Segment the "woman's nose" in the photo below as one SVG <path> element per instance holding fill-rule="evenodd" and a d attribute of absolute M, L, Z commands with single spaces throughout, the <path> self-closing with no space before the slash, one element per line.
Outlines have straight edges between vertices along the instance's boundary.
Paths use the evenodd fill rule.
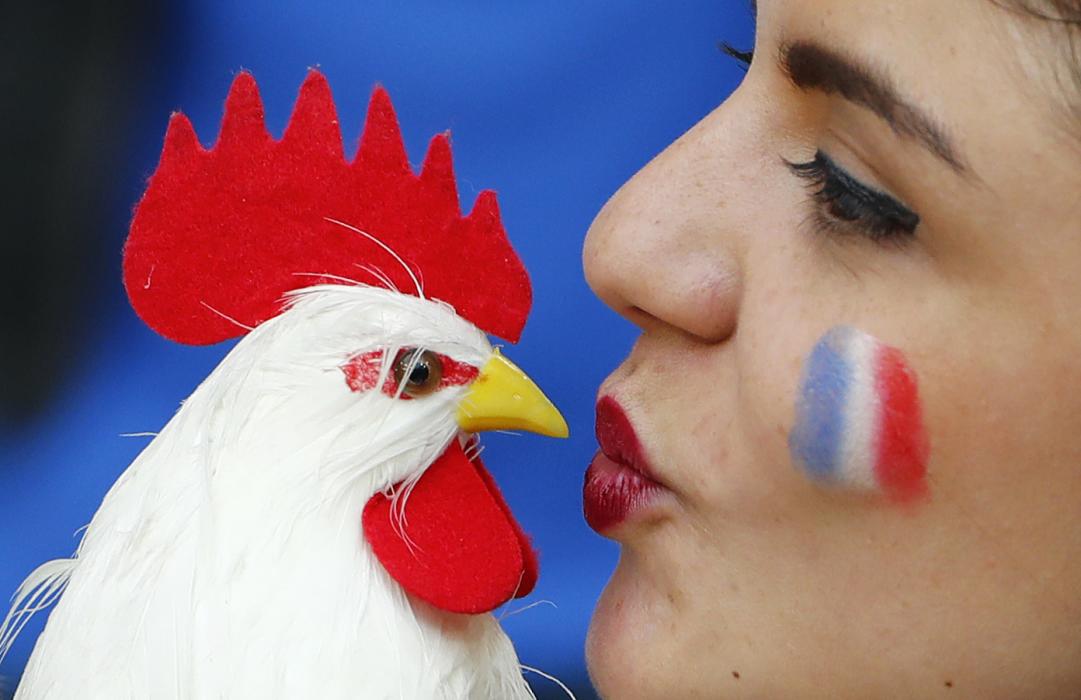
<path fill-rule="evenodd" d="M 742 273 L 725 211 L 730 205 L 708 136 L 708 125 L 701 123 L 673 144 L 628 182 L 608 202 L 590 227 L 583 251 L 585 273 L 591 288 L 607 305 L 647 331 L 660 325 L 671 326 L 708 343 L 725 341 L 736 329 L 742 286 Z"/>

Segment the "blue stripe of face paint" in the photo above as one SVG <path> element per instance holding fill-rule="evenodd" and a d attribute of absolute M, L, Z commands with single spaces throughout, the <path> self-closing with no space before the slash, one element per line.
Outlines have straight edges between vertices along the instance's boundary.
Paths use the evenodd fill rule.
<path fill-rule="evenodd" d="M 850 328 L 840 327 L 830 331 L 816 344 L 804 368 L 800 397 L 796 409 L 796 423 L 789 437 L 790 450 L 795 460 L 815 478 L 829 480 L 837 466 L 844 428 L 844 409 L 850 382 L 851 370 L 843 355 Z"/>

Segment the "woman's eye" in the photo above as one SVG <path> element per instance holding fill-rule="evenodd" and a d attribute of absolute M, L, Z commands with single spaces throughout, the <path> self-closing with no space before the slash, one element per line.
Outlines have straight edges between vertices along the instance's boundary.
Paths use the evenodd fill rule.
<path fill-rule="evenodd" d="M 815 219 L 819 229 L 829 232 L 853 232 L 876 241 L 904 241 L 913 238 L 920 221 L 920 216 L 890 195 L 868 186 L 857 180 L 834 162 L 829 156 L 819 150 L 812 161 L 801 163 L 786 162 L 793 173 L 805 181 L 811 190 L 815 206 Z"/>
<path fill-rule="evenodd" d="M 443 363 L 439 356 L 431 351 L 414 348 L 407 348 L 400 351 L 394 365 L 394 375 L 396 383 L 401 389 L 403 394 L 412 397 L 422 396 L 433 392 L 439 387 L 443 374 Z"/>

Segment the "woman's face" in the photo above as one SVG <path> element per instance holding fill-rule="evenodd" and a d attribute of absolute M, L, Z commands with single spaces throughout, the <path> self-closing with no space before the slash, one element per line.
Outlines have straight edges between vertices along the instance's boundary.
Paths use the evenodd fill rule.
<path fill-rule="evenodd" d="M 599 297 L 643 329 L 632 353 L 599 390 L 625 409 L 656 479 L 667 488 L 602 532 L 622 544 L 621 560 L 597 607 L 587 647 L 591 673 L 600 693 L 611 698 L 820 697 L 1065 697 L 1081 690 L 1081 142 L 1055 68 L 1062 59 L 1048 25 L 1010 13 L 989 0 L 866 0 L 760 1 L 755 58 L 743 84 L 730 98 L 649 164 L 611 199 L 590 228 L 584 252 L 587 277 Z M 810 480 L 788 449 L 805 358 L 827 330 L 850 325 L 901 351 L 917 378 L 930 448 L 925 497 L 902 501 Z"/>

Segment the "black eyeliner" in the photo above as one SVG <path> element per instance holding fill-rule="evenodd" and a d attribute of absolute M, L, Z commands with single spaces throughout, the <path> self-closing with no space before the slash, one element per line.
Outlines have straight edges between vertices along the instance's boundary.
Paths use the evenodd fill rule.
<path fill-rule="evenodd" d="M 786 162 L 789 168 L 812 187 L 815 202 L 824 209 L 822 215 L 829 218 L 829 223 L 847 224 L 858 229 L 860 233 L 874 240 L 893 238 L 912 238 L 920 222 L 919 215 L 890 195 L 863 184 L 838 165 L 827 155 L 819 149 L 811 161 L 804 163 Z"/>

